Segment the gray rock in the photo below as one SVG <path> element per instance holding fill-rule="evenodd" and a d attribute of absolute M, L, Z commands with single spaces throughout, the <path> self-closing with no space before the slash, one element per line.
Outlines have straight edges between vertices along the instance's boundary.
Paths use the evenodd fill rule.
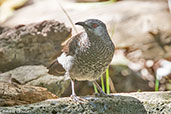
<path fill-rule="evenodd" d="M 49 21 L 44 21 L 39 23 L 26 25 L 19 25 L 13 28 L 5 30 L 0 34 L 0 62 L 1 60 L 0 67 L 0 71 L 3 72 L 10 70 L 22 65 L 39 65 L 37 64 L 49 65 L 50 59 L 54 56 L 56 51 L 60 52 L 61 48 L 61 43 L 69 37 L 71 33 L 71 29 L 67 28 L 66 28 L 64 24 L 53 20 Z"/>
<path fill-rule="evenodd" d="M 88 96 L 90 97 L 83 97 L 88 101 L 85 101 L 81 104 L 73 102 L 72 102 L 70 98 L 61 98 L 54 100 L 49 100 L 38 103 L 27 105 L 16 106 L 10 107 L 0 107 L 0 111 L 4 114 L 11 113 L 19 113 L 40 114 L 68 114 L 105 114 L 103 113 L 110 114 L 147 114 L 145 113 L 159 114 L 163 113 L 164 114 L 169 114 L 171 111 L 171 93 L 170 91 L 168 92 L 147 92 L 127 93 L 115 94 L 115 96 L 111 97 L 94 97 Z"/>
<path fill-rule="evenodd" d="M 63 76 L 59 76 L 57 77 L 50 75 L 47 73 L 49 71 L 42 65 L 37 66 L 29 65 L 31 66 L 27 65 L 29 66 L 22 66 L 4 73 L 0 74 L 0 81 L 6 82 L 10 82 L 10 83 L 14 82 L 19 84 L 22 85 L 27 85 L 38 86 L 46 88 L 51 92 L 57 95 L 58 96 L 60 96 L 69 85 L 70 84 L 70 80 L 69 77 Z"/>

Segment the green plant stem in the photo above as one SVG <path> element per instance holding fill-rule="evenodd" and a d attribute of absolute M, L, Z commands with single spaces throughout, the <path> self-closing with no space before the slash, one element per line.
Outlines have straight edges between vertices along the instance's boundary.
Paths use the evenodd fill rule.
<path fill-rule="evenodd" d="M 159 80 L 156 79 L 155 82 L 155 91 L 159 91 Z"/>
<path fill-rule="evenodd" d="M 106 71 L 106 93 L 109 94 L 110 92 L 109 77 L 109 68 L 107 68 Z"/>
<path fill-rule="evenodd" d="M 95 93 L 98 93 L 97 89 L 95 84 L 93 82 L 93 85 Z"/>
<path fill-rule="evenodd" d="M 104 79 L 102 75 L 101 77 L 101 84 L 103 92 L 105 92 Z"/>

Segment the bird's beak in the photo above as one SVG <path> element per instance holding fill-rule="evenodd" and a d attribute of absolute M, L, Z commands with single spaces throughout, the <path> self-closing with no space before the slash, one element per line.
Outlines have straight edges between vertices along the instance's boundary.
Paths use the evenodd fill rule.
<path fill-rule="evenodd" d="M 85 28 L 92 28 L 89 26 L 84 22 L 78 22 L 74 24 L 79 25 Z"/>
<path fill-rule="evenodd" d="M 78 22 L 76 23 L 75 24 L 75 25 L 79 25 L 84 26 L 86 25 L 85 22 Z"/>

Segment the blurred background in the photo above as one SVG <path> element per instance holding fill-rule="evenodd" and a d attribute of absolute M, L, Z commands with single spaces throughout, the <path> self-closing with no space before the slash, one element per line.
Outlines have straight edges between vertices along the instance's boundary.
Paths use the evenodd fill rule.
<path fill-rule="evenodd" d="M 82 31 L 82 27 L 76 27 L 77 31 L 74 28 L 69 18 L 71 19 L 73 23 L 86 20 L 86 19 L 95 18 L 102 20 L 107 26 L 110 35 L 116 47 L 115 54 L 112 62 L 109 68 L 109 72 L 110 78 L 109 77 L 110 93 L 124 92 L 128 92 L 157 91 L 167 91 L 171 90 L 171 14 L 169 8 L 169 1 L 165 0 L 0 0 L 0 42 L 3 39 L 2 34 L 10 28 L 14 28 L 20 25 L 26 25 L 32 23 L 37 23 L 41 22 L 45 20 L 54 20 L 65 24 L 66 27 L 72 28 L 72 35 L 74 35 L 78 32 Z M 75 89 L 77 95 L 90 95 L 94 93 L 94 89 L 91 82 L 83 81 L 85 82 L 76 82 Z M 16 65 L 9 67 L 9 65 L 5 66 L 1 66 L 0 69 L 1 73 L 3 73 L 16 68 Z M 63 96 L 68 96 L 71 94 L 71 90 L 70 86 L 66 86 L 65 92 L 60 95 Z M 2 64 L 3 58 L 1 52 L 3 45 L 0 45 L 0 64 Z M 106 83 L 106 77 L 104 73 L 104 86 Z M 45 67 L 51 62 L 46 62 Z M 97 81 L 101 84 L 101 78 Z M 34 63 L 30 63 L 29 65 L 34 65 Z M 36 65 L 40 65 L 41 63 L 36 63 Z M 11 58 L 10 62 L 13 60 Z M 50 90 L 53 92 L 53 89 Z"/>

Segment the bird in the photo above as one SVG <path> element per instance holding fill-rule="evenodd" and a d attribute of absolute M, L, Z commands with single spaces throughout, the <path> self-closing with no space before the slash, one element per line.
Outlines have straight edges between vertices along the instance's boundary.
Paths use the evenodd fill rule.
<path fill-rule="evenodd" d="M 75 92 L 74 87 L 74 82 L 75 80 L 80 81 L 85 81 L 85 80 L 93 82 L 96 86 L 99 91 L 101 96 L 106 96 L 107 94 L 103 92 L 101 88 L 96 81 L 105 71 L 109 66 L 110 62 L 111 62 L 114 55 L 115 46 L 110 37 L 108 33 L 106 25 L 100 20 L 96 19 L 87 19 L 87 20 L 75 23 L 75 25 L 78 25 L 83 27 L 84 31 L 79 33 L 65 41 L 66 42 L 62 43 L 63 48 L 61 52 L 60 56 L 55 59 L 48 68 L 49 69 L 48 73 L 54 75 L 65 75 L 70 77 L 71 81 L 72 94 L 71 97 L 72 98 L 76 101 L 80 100 L 79 99 Z"/>

